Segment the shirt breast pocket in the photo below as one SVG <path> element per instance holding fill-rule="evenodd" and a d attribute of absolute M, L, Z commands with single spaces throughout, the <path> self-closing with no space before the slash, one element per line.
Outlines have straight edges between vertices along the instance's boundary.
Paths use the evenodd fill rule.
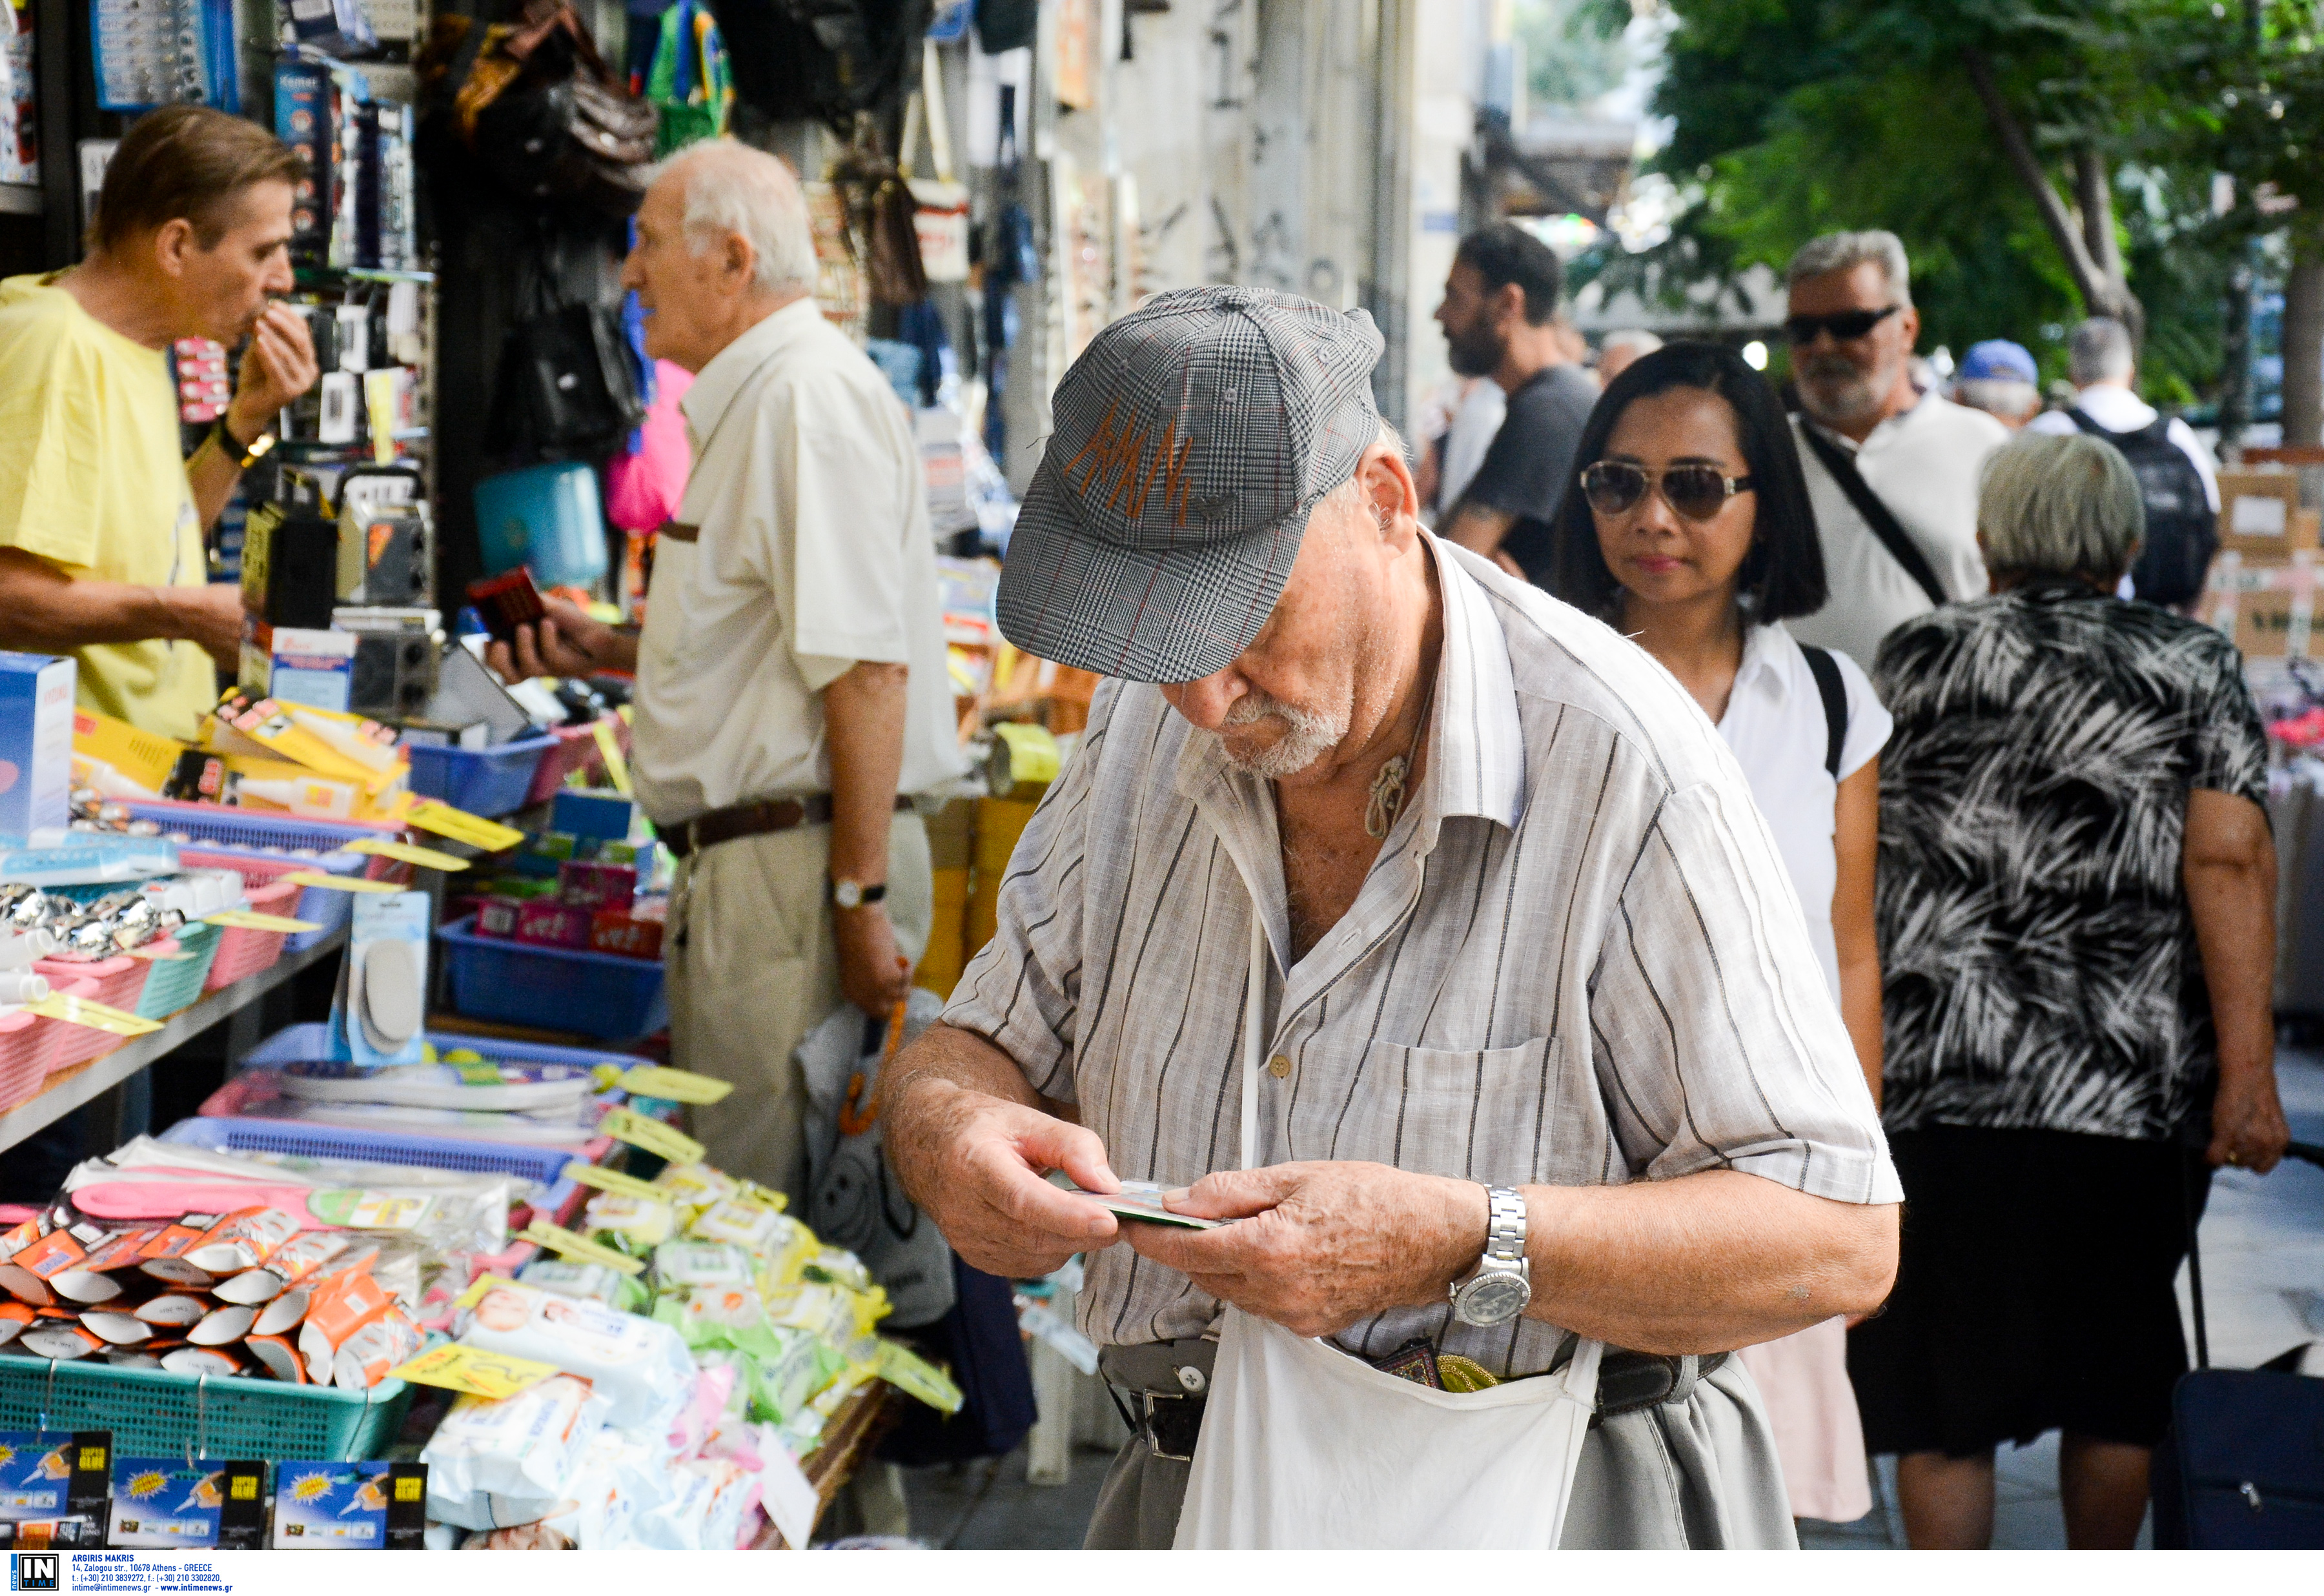
<path fill-rule="evenodd" d="M 1549 1131 L 1541 1113 L 1550 1039 L 1540 1036 L 1507 1048 L 1446 1050 L 1374 1043 L 1332 1157 L 1379 1160 L 1411 1171 L 1508 1184 L 1532 1178 L 1537 1162 L 1536 1144 Z"/>

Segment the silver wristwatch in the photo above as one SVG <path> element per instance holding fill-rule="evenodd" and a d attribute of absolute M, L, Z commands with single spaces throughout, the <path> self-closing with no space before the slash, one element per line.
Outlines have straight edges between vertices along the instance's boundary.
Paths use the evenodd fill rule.
<path fill-rule="evenodd" d="M 1454 1318 L 1467 1325 L 1483 1326 L 1503 1324 L 1519 1315 L 1531 1300 L 1529 1262 L 1526 1254 L 1526 1212 L 1522 1194 L 1514 1188 L 1489 1187 L 1489 1227 L 1485 1251 L 1475 1267 L 1451 1285 L 1451 1298 Z"/>

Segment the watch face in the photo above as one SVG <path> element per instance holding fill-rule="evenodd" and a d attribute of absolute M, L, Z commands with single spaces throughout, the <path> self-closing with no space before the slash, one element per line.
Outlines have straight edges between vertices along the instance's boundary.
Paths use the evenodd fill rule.
<path fill-rule="evenodd" d="M 846 909 L 853 909 L 861 905 L 862 890 L 860 885 L 853 881 L 842 880 L 834 885 L 833 898 L 837 906 Z"/>
<path fill-rule="evenodd" d="M 1520 1314 L 1531 1298 L 1528 1280 L 1517 1272 L 1489 1271 L 1480 1275 L 1462 1289 L 1455 1305 L 1457 1316 L 1470 1325 L 1487 1325 L 1502 1323 Z"/>

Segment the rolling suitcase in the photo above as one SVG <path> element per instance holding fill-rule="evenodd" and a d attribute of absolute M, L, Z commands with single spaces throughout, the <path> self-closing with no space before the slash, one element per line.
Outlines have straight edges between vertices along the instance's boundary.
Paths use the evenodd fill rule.
<path fill-rule="evenodd" d="M 2155 1450 L 2151 1477 L 2154 1546 L 2159 1549 L 2324 1549 L 2324 1379 L 2300 1372 L 2304 1362 L 2313 1368 L 2315 1349 L 2302 1345 L 2255 1370 L 2213 1370 L 2209 1365 L 2199 1254 L 2190 1230 L 2189 1256 L 2199 1367 L 2181 1378 L 2172 1393 L 2171 1426 Z M 2324 1148 L 2294 1143 L 2288 1154 L 2324 1166 Z"/>

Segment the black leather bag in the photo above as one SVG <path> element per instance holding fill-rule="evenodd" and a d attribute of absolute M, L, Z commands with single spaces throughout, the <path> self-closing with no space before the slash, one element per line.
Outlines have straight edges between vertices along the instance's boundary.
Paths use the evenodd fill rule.
<path fill-rule="evenodd" d="M 576 75 L 536 88 L 518 88 L 503 94 L 477 119 L 477 146 L 495 176 L 513 191 L 538 201 L 570 200 L 613 218 L 628 217 L 641 205 L 659 115 L 650 103 L 616 93 L 586 76 Z"/>
<path fill-rule="evenodd" d="M 623 346 L 618 311 L 582 303 L 548 309 L 517 324 L 506 336 L 495 386 L 487 447 L 496 454 L 545 460 L 609 454 L 646 415 Z"/>

